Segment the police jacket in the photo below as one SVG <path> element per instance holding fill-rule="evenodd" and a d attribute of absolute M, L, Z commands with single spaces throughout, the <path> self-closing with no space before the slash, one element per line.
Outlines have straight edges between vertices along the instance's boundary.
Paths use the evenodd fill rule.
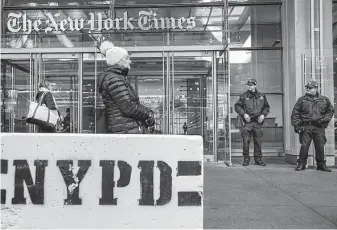
<path fill-rule="evenodd" d="M 312 95 L 306 94 L 298 99 L 293 109 L 291 117 L 291 122 L 294 127 L 308 123 L 320 121 L 322 125 L 323 124 L 327 125 L 331 120 L 334 113 L 334 109 L 329 99 L 328 98 L 317 93 L 317 95 Z"/>
<path fill-rule="evenodd" d="M 235 104 L 234 107 L 235 107 L 235 111 L 240 115 L 238 116 L 244 117 L 244 114 L 248 114 L 253 120 L 257 120 L 259 116 L 263 114 L 265 117 L 268 115 L 270 108 L 269 104 L 265 95 L 255 90 L 255 92 L 253 92 L 247 91 L 240 96 L 238 100 Z"/>
<path fill-rule="evenodd" d="M 117 66 L 108 67 L 108 68 L 98 76 L 98 90 L 101 94 L 103 102 L 105 105 L 107 116 L 108 129 L 108 133 L 112 133 L 124 131 L 133 129 L 143 125 L 148 118 L 151 111 L 150 109 L 140 104 L 139 98 L 132 86 L 126 78 L 127 73 L 127 69 L 123 69 Z"/>

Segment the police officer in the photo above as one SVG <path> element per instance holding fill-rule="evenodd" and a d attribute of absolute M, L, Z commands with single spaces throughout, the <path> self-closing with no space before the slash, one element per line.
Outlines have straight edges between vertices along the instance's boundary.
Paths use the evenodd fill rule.
<path fill-rule="evenodd" d="M 293 109 L 291 117 L 291 122 L 294 127 L 294 131 L 299 134 L 299 138 L 301 145 L 298 162 L 296 169 L 296 171 L 305 170 L 307 162 L 308 156 L 308 152 L 312 139 L 315 147 L 316 156 L 317 170 L 323 170 L 321 171 L 332 172 L 326 165 L 324 157 L 324 146 L 326 142 L 325 130 L 331 120 L 334 113 L 334 109 L 329 99 L 325 96 L 320 95 L 317 91 L 318 89 L 318 85 L 316 81 L 311 81 L 305 86 L 306 94 L 298 99 Z"/>
<path fill-rule="evenodd" d="M 263 133 L 261 127 L 265 119 L 269 112 L 270 107 L 268 102 L 266 96 L 260 92 L 256 89 L 257 81 L 251 78 L 246 83 L 248 90 L 240 96 L 238 100 L 235 104 L 235 110 L 239 115 L 243 125 L 242 129 L 241 134 L 243 141 L 243 155 L 244 159 L 243 166 L 248 166 L 250 161 L 249 152 L 249 147 L 250 143 L 251 135 L 253 135 L 254 143 L 254 159 L 256 164 L 262 166 L 267 166 L 262 160 L 261 144 Z"/>

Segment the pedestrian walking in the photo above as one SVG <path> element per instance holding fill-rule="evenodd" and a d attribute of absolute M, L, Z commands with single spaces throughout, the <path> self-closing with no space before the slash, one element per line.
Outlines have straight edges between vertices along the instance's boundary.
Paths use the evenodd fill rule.
<path fill-rule="evenodd" d="M 63 118 L 60 113 L 58 109 L 56 101 L 53 94 L 53 91 L 56 84 L 54 82 L 47 80 L 42 81 L 44 82 L 39 83 L 39 88 L 38 92 L 36 96 L 36 101 L 40 101 L 41 99 L 41 104 L 46 106 L 49 109 L 53 111 L 58 114 L 60 120 L 58 121 L 62 122 Z M 40 133 L 53 133 L 57 131 L 56 127 L 54 128 L 46 128 L 36 125 L 37 127 L 37 132 Z"/>
<path fill-rule="evenodd" d="M 184 135 L 187 135 L 187 131 L 188 127 L 186 123 L 185 121 L 183 127 Z"/>

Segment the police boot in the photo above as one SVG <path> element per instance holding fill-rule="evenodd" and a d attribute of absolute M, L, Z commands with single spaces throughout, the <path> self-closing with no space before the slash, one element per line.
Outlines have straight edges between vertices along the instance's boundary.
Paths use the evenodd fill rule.
<path fill-rule="evenodd" d="M 306 169 L 306 165 L 298 163 L 297 167 L 294 169 L 297 171 L 305 170 Z"/>
<path fill-rule="evenodd" d="M 266 164 L 260 159 L 258 160 L 257 161 L 256 159 L 255 164 L 261 166 L 266 166 Z"/>
<path fill-rule="evenodd" d="M 249 166 L 249 162 L 250 162 L 248 158 L 244 158 L 244 161 L 242 165 L 245 166 Z"/>
<path fill-rule="evenodd" d="M 317 170 L 328 172 L 331 172 L 331 168 L 330 170 L 326 165 L 317 165 Z"/>

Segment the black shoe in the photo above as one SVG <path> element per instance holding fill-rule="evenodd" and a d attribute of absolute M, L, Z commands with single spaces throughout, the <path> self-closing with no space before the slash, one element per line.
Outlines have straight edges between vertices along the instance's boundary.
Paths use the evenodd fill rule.
<path fill-rule="evenodd" d="M 331 168 L 330 170 L 326 165 L 318 165 L 317 168 L 317 170 L 328 172 L 331 172 Z"/>
<path fill-rule="evenodd" d="M 266 165 L 262 160 L 258 160 L 254 162 L 256 163 L 254 164 L 261 166 L 266 166 Z"/>
<path fill-rule="evenodd" d="M 245 159 L 244 160 L 244 161 L 242 165 L 245 166 L 249 166 L 249 160 Z"/>
<path fill-rule="evenodd" d="M 300 164 L 299 163 L 295 169 L 297 171 L 305 170 L 306 169 L 306 165 Z"/>

